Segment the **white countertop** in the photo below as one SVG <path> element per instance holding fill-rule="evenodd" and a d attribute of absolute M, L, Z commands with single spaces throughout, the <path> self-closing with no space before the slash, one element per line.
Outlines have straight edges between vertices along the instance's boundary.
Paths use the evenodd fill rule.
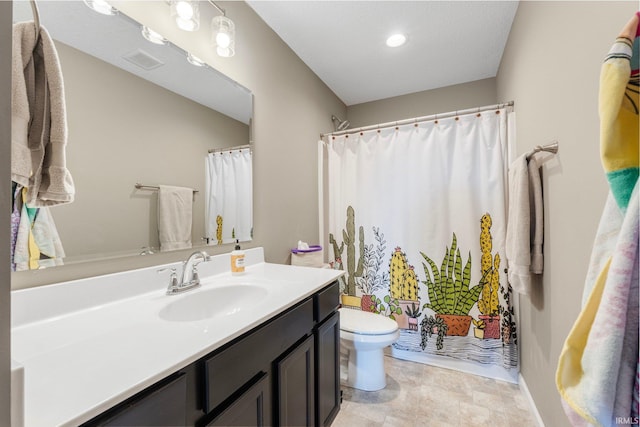
<path fill-rule="evenodd" d="M 170 374 L 184 367 L 309 296 L 344 274 L 337 270 L 288 266 L 261 262 L 263 249 L 248 250 L 246 274 L 232 277 L 229 272 L 214 274 L 223 268 L 228 271 L 229 254 L 212 257 L 214 261 L 199 265 L 202 287 L 174 296 L 166 296 L 167 276 L 155 273 L 161 266 L 83 280 L 12 292 L 12 358 L 24 366 L 24 418 L 26 427 L 64 425 L 77 425 L 90 419 Z M 222 317 L 183 322 L 163 320 L 158 313 L 167 304 L 194 293 L 205 291 L 221 285 L 243 285 L 256 280 L 269 290 L 267 295 L 248 310 L 241 309 Z M 94 291 L 94 303 L 87 303 L 83 298 L 90 298 Z M 121 293 L 115 297 L 110 289 Z"/>

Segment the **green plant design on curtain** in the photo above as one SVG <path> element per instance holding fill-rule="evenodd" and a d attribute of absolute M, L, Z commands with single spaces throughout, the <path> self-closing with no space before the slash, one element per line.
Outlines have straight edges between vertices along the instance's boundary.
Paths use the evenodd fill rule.
<path fill-rule="evenodd" d="M 364 294 L 372 294 L 377 291 L 384 289 L 389 284 L 389 275 L 388 271 L 382 271 L 381 268 L 384 262 L 386 245 L 386 241 L 379 227 L 372 227 L 372 229 L 377 245 L 365 245 L 362 277 L 358 278 L 357 285 Z"/>
<path fill-rule="evenodd" d="M 347 264 L 347 274 L 346 291 L 347 295 L 356 296 L 356 278 L 362 277 L 364 266 L 364 253 L 365 249 L 364 234 L 364 230 L 361 225 L 358 230 L 359 250 L 359 256 L 356 262 L 356 252 L 355 243 L 356 239 L 355 222 L 355 213 L 352 206 L 348 206 L 347 211 L 346 229 L 342 230 L 343 240 L 339 246 L 332 233 L 329 234 L 329 242 L 333 245 L 335 261 L 342 267 L 343 263 L 341 258 L 344 248 L 346 248 Z"/>
<path fill-rule="evenodd" d="M 402 315 L 402 308 L 401 308 L 398 300 L 389 296 L 390 295 L 385 295 L 382 300 L 374 295 L 373 298 L 373 313 L 383 315 L 392 319 L 392 320 L 396 320 L 396 315 Z M 385 307 L 384 303 L 388 304 Z"/>
<path fill-rule="evenodd" d="M 432 316 L 425 316 L 421 323 L 421 347 L 424 351 L 426 347 L 428 339 L 435 333 L 437 334 L 436 347 L 437 350 L 442 350 L 443 347 L 444 337 L 446 334 L 448 327 L 442 318 L 435 318 Z"/>
<path fill-rule="evenodd" d="M 439 314 L 462 315 L 468 315 L 472 307 L 477 301 L 482 289 L 481 284 L 470 287 L 472 261 L 470 252 L 463 270 L 462 260 L 455 233 L 453 233 L 451 248 L 447 248 L 439 271 L 435 262 L 421 251 L 422 256 L 429 265 L 422 263 L 425 272 L 426 280 L 422 282 L 426 285 L 430 301 L 422 306 L 428 308 Z M 483 276 L 481 283 L 485 280 Z"/>

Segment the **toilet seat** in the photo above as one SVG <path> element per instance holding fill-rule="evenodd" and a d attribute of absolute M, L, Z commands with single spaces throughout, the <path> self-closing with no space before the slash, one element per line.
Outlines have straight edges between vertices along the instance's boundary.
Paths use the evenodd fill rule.
<path fill-rule="evenodd" d="M 344 308 L 340 308 L 340 330 L 358 335 L 388 335 L 398 330 L 398 323 L 386 317 L 378 314 L 351 309 Z"/>

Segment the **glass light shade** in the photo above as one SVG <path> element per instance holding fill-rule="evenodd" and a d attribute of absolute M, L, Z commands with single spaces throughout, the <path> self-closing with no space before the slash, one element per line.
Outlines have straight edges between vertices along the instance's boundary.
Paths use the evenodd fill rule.
<path fill-rule="evenodd" d="M 212 44 L 216 49 L 217 55 L 224 57 L 232 57 L 235 53 L 235 25 L 232 20 L 231 20 L 225 16 L 220 15 L 213 18 L 212 23 Z"/>
<path fill-rule="evenodd" d="M 117 9 L 108 4 L 105 0 L 83 0 L 86 5 L 93 10 L 99 13 L 106 15 L 114 15 L 117 13 Z"/>
<path fill-rule="evenodd" d="M 199 6 L 198 1 L 172 0 L 171 3 L 171 15 L 175 20 L 176 23 L 179 28 L 185 31 L 194 31 L 198 30 L 200 22 Z"/>
<path fill-rule="evenodd" d="M 155 44 L 162 45 L 163 45 L 167 44 L 167 40 L 163 36 L 147 27 L 148 26 L 143 26 L 141 31 L 144 38 L 150 42 Z"/>

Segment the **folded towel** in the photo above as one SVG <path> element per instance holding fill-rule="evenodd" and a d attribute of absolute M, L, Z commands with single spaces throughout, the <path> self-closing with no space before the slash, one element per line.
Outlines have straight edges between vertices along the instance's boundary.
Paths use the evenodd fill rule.
<path fill-rule="evenodd" d="M 193 190 L 190 188 L 160 185 L 158 195 L 158 225 L 160 245 L 160 251 L 166 251 L 180 249 L 191 248 L 192 244 L 191 240 L 192 220 Z"/>

